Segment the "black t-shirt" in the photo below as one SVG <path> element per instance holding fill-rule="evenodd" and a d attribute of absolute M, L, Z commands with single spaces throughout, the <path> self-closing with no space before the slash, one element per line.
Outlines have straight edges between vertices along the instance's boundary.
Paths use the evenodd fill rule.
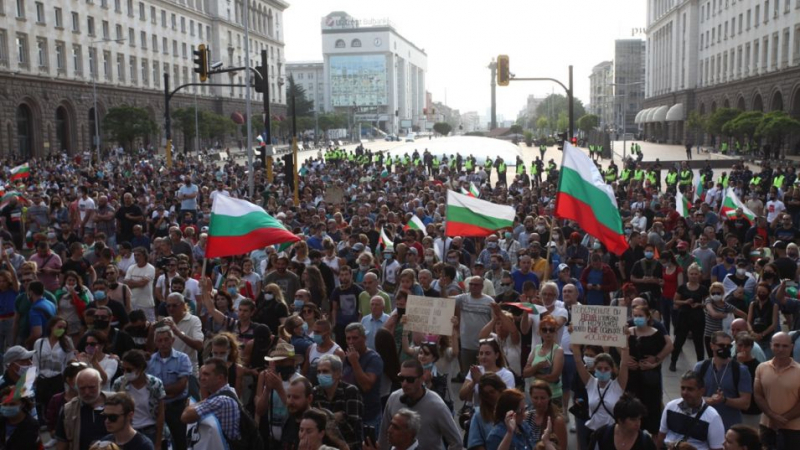
<path fill-rule="evenodd" d="M 13 233 L 17 233 L 21 232 L 21 226 L 22 210 L 19 205 L 14 206 L 9 205 L 0 210 L 0 215 L 5 218 L 6 227 L 9 231 Z"/>
<path fill-rule="evenodd" d="M 155 450 L 153 443 L 146 436 L 139 432 L 137 432 L 131 440 L 124 444 L 118 444 L 122 450 Z M 116 443 L 114 436 L 109 434 L 110 435 L 104 436 L 102 440 Z"/>
<path fill-rule="evenodd" d="M 62 274 L 65 274 L 69 271 L 73 271 L 79 275 L 82 279 L 84 286 L 91 286 L 89 283 L 89 269 L 91 268 L 91 264 L 84 258 L 79 259 L 81 260 L 76 261 L 71 258 L 67 258 L 62 264 L 61 271 Z"/>
<path fill-rule="evenodd" d="M 123 305 L 119 302 L 113 300 L 109 300 L 105 306 L 109 307 L 112 312 L 112 316 L 111 325 L 121 329 L 125 327 L 129 322 L 128 315 Z M 92 301 L 86 308 L 96 308 L 101 305 L 98 305 L 97 301 Z"/>
<path fill-rule="evenodd" d="M 252 318 L 253 321 L 266 325 L 272 330 L 278 330 L 280 326 L 280 319 L 288 317 L 289 314 L 287 305 L 274 299 L 272 300 L 265 300 L 262 292 L 258 298 L 256 311 Z"/>
<path fill-rule="evenodd" d="M 694 304 L 702 304 L 709 294 L 709 288 L 701 284 L 700 284 L 697 290 L 690 290 L 687 286 L 687 284 L 683 284 L 676 290 L 683 300 L 692 299 Z M 680 307 L 680 312 L 688 312 L 695 311 L 699 314 L 703 314 L 703 308 L 693 308 L 687 304 Z"/>
<path fill-rule="evenodd" d="M 115 215 L 121 230 L 119 234 L 124 239 L 119 242 L 129 241 L 133 236 L 133 226 L 140 223 L 132 220 L 125 218 L 126 214 L 129 214 L 133 216 L 143 216 L 142 209 L 136 203 L 129 206 L 121 206 Z"/>
<path fill-rule="evenodd" d="M 644 258 L 634 264 L 631 271 L 631 276 L 637 278 L 652 277 L 658 279 L 663 279 L 663 267 L 657 260 L 653 259 L 648 260 Z M 660 298 L 661 292 L 661 288 L 659 284 L 655 283 L 635 283 L 639 294 L 650 292 L 653 299 Z"/>

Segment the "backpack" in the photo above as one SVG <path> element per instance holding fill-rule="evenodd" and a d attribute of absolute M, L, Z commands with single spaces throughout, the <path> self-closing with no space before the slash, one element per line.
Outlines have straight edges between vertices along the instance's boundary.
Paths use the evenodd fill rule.
<path fill-rule="evenodd" d="M 237 397 L 231 392 L 227 390 L 222 390 L 217 395 L 229 397 L 236 401 L 240 414 L 240 438 L 237 440 L 233 440 L 223 435 L 229 446 L 230 450 L 266 450 L 264 442 L 260 434 L 258 425 L 250 414 L 243 406 Z"/>
<path fill-rule="evenodd" d="M 736 369 L 740 370 L 733 370 L 732 373 L 734 385 L 736 392 L 736 397 L 739 397 L 739 392 L 738 387 L 741 374 L 740 368 L 741 364 L 734 360 L 730 363 L 736 363 Z M 700 377 L 704 380 L 705 375 L 711 365 L 712 359 L 707 359 L 702 362 L 700 369 L 698 373 Z"/>

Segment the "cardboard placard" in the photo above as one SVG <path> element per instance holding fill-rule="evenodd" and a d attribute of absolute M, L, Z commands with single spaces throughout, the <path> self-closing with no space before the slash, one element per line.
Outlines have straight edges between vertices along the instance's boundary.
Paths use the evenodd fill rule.
<path fill-rule="evenodd" d="M 344 192 L 342 188 L 338 186 L 330 186 L 326 188 L 324 199 L 326 204 L 333 205 L 342 203 L 344 198 Z"/>
<path fill-rule="evenodd" d="M 627 327 L 627 307 L 603 306 L 573 305 L 572 310 L 572 321 L 573 331 L 570 336 L 570 342 L 574 344 L 618 347 L 622 348 L 627 347 L 627 337 L 624 332 Z"/>
<path fill-rule="evenodd" d="M 405 317 L 407 317 L 403 330 L 414 331 L 429 334 L 445 335 L 448 336 L 452 335 L 452 330 L 453 326 L 451 320 L 455 313 L 455 307 L 456 303 L 455 299 L 448 298 L 423 297 L 410 295 L 407 300 Z"/>

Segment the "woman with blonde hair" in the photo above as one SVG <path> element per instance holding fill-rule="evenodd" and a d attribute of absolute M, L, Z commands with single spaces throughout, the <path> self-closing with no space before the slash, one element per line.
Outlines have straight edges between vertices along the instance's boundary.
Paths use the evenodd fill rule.
<path fill-rule="evenodd" d="M 239 346 L 236 336 L 228 332 L 220 332 L 207 342 L 204 353 L 205 359 L 218 358 L 226 361 L 228 368 L 227 378 L 229 385 L 235 389 L 241 399 L 244 393 L 243 378 L 248 372 L 242 364 Z"/>

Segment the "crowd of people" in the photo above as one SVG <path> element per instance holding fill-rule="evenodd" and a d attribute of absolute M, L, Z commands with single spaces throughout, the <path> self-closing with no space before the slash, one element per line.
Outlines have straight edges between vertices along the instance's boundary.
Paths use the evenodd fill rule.
<path fill-rule="evenodd" d="M 616 256 L 574 221 L 553 218 L 558 168 L 535 160 L 530 169 L 490 160 L 485 166 L 459 154 L 440 159 L 427 153 L 395 160 L 359 147 L 353 153 L 333 148 L 305 160 L 299 170 L 299 204 L 279 169 L 271 183 L 262 169 L 254 168 L 254 191 L 248 191 L 246 167 L 234 162 L 211 164 L 179 156 L 169 168 L 155 154 L 133 159 L 116 152 L 100 163 L 63 156 L 30 160 L 28 176 L 13 176 L 5 166 L 0 259 L 0 340 L 4 372 L 0 381 L 0 448 L 21 449 L 40 444 L 60 450 L 129 449 L 454 449 L 784 449 L 800 448 L 800 303 L 797 285 L 800 191 L 794 171 L 765 165 L 756 172 L 743 163 L 720 175 L 704 168 L 697 198 L 685 218 L 675 210 L 677 190 L 692 199 L 695 174 L 671 167 L 662 191 L 660 165 L 630 161 L 619 178 L 612 162 L 603 173 L 615 190 L 629 250 Z M 301 239 L 292 245 L 274 245 L 231 257 L 205 259 L 213 201 L 221 195 L 242 198 L 259 205 Z M 515 207 L 514 226 L 480 238 L 445 235 L 446 192 L 467 190 L 476 185 L 483 200 Z M 571 344 L 574 306 L 624 306 L 629 317 L 626 348 Z M 450 297 L 456 302 L 449 335 L 407 331 L 409 296 Z M 718 214 L 726 188 L 732 187 L 756 217 L 751 219 L 742 208 L 729 216 Z M 664 403 L 664 375 L 680 369 L 680 398 Z M 681 356 L 685 341 L 692 340 L 697 363 Z"/>

